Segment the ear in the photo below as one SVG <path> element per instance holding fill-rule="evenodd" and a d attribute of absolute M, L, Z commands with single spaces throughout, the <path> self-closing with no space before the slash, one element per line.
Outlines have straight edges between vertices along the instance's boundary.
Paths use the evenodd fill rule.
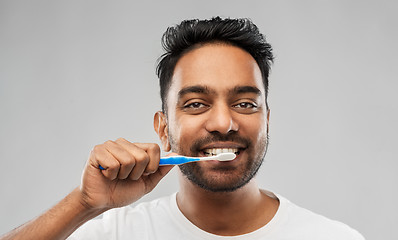
<path fill-rule="evenodd" d="M 171 149 L 168 138 L 168 130 L 167 119 L 164 113 L 160 111 L 159 111 L 155 113 L 154 118 L 154 129 L 158 135 L 158 136 L 161 141 L 163 150 L 167 152 L 171 150 Z"/>
<path fill-rule="evenodd" d="M 270 108 L 268 108 L 267 113 L 267 133 L 269 133 L 269 124 L 270 112 Z"/>

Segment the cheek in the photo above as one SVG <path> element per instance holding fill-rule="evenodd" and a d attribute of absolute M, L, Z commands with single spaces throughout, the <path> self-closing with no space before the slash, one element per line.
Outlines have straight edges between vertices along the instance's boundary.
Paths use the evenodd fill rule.
<path fill-rule="evenodd" d="M 253 115 L 247 116 L 243 119 L 240 122 L 240 129 L 243 134 L 244 131 L 244 134 L 251 137 L 252 138 L 254 138 L 253 141 L 256 142 L 265 138 L 266 138 L 267 134 L 267 121 L 266 116 L 262 114 L 257 114 L 259 115 Z"/>
<path fill-rule="evenodd" d="M 171 124 L 170 127 L 170 133 L 171 135 L 179 146 L 180 148 L 184 148 L 185 145 L 189 145 L 189 143 L 196 139 L 199 136 L 202 129 L 202 124 L 203 120 L 198 117 L 181 116 L 174 119 L 172 126 Z M 184 145 L 180 145 L 181 142 Z"/>
<path fill-rule="evenodd" d="M 240 129 L 245 129 L 245 131 L 249 134 L 253 136 L 256 136 L 257 134 L 266 133 L 267 131 L 267 119 L 265 115 L 263 114 L 254 114 L 252 115 L 246 115 L 240 122 Z"/>

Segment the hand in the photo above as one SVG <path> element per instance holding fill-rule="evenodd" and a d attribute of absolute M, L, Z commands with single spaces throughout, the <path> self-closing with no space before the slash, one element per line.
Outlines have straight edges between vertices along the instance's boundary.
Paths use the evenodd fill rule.
<path fill-rule="evenodd" d="M 124 206 L 132 203 L 151 191 L 166 174 L 171 170 L 173 166 L 159 166 L 160 154 L 160 149 L 158 145 L 153 143 L 132 143 L 122 138 L 120 138 L 115 141 L 108 141 L 103 144 L 95 146 L 91 152 L 83 173 L 80 189 L 83 203 L 86 207 L 93 209 L 107 209 Z M 105 170 L 99 169 L 100 164 Z"/>

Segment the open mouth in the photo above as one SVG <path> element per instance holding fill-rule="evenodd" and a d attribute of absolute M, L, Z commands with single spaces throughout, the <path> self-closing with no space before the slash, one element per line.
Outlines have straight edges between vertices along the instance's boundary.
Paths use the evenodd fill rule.
<path fill-rule="evenodd" d="M 207 149 L 203 149 L 202 152 L 205 156 L 213 156 L 217 155 L 221 153 L 233 153 L 237 155 L 239 155 L 239 153 L 244 149 L 236 148 L 205 148 Z"/>

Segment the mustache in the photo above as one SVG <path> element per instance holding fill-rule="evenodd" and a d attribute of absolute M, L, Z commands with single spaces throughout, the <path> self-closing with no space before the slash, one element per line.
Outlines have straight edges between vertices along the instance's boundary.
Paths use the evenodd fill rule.
<path fill-rule="evenodd" d="M 240 144 L 246 147 L 251 146 L 252 142 L 248 139 L 240 136 L 237 132 L 233 132 L 226 134 L 222 134 L 218 132 L 213 132 L 211 133 L 205 137 L 197 140 L 192 144 L 190 149 L 192 153 L 199 153 L 203 146 L 207 144 L 210 144 L 214 142 L 232 142 Z"/>

